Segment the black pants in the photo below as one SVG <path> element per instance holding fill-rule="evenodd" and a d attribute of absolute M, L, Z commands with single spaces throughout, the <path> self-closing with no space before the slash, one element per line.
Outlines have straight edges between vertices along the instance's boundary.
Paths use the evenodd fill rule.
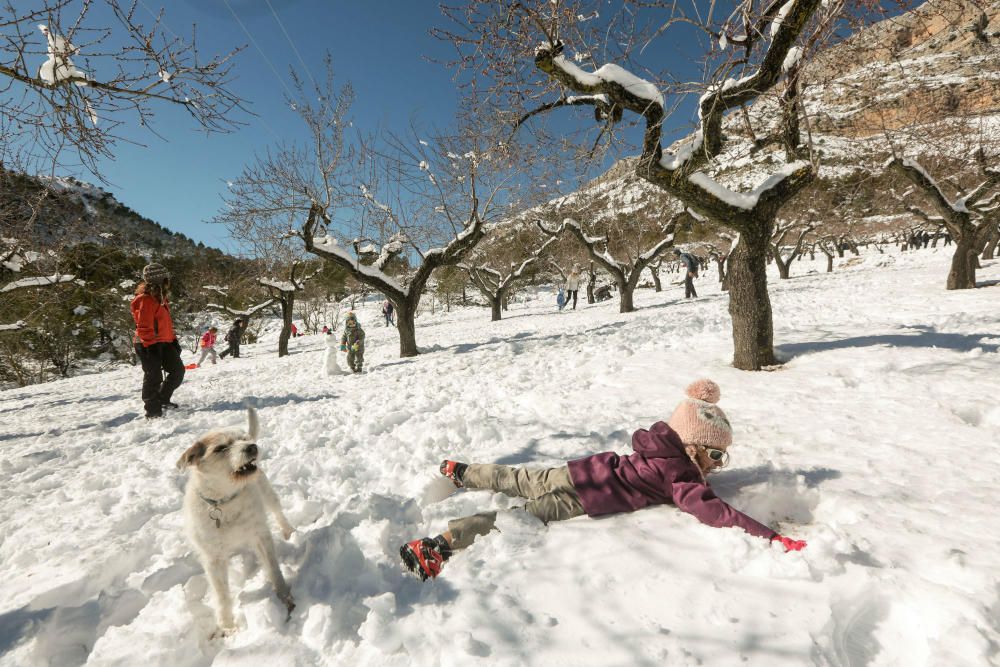
<path fill-rule="evenodd" d="M 222 351 L 220 354 L 220 358 L 224 358 L 227 354 L 231 354 L 235 358 L 240 358 L 240 342 L 235 343 L 230 343 L 226 350 Z"/>
<path fill-rule="evenodd" d="M 694 273 L 688 272 L 685 277 L 685 298 L 698 297 L 694 287 L 693 282 Z"/>
<path fill-rule="evenodd" d="M 567 290 L 566 297 L 566 305 L 569 305 L 570 297 L 572 297 L 572 308 L 576 310 L 578 294 L 578 290 Z"/>
<path fill-rule="evenodd" d="M 178 344 L 160 342 L 144 348 L 141 343 L 136 343 L 135 349 L 144 373 L 141 396 L 144 404 L 146 416 L 162 416 L 162 405 L 169 401 L 175 389 L 182 383 L 185 372 Z"/>

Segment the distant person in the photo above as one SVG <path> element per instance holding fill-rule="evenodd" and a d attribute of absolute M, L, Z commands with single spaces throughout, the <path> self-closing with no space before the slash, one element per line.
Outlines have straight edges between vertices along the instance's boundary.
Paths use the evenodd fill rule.
<path fill-rule="evenodd" d="M 386 299 L 383 303 L 382 308 L 382 312 L 384 316 L 385 320 L 385 327 L 387 327 L 394 324 L 394 306 L 390 300 Z"/>
<path fill-rule="evenodd" d="M 347 359 L 348 365 L 354 373 L 361 373 L 363 364 L 365 347 L 365 332 L 361 327 L 354 312 L 349 312 L 345 318 L 344 329 L 341 339 L 341 350 L 347 352 Z"/>
<path fill-rule="evenodd" d="M 172 394 L 182 383 L 185 371 L 181 356 L 182 348 L 174 332 L 168 301 L 170 278 L 168 270 L 162 264 L 152 263 L 143 268 L 142 280 L 136 288 L 130 308 L 136 327 L 133 343 L 144 373 L 141 394 L 147 420 L 162 417 L 164 407 L 175 408 L 179 406 L 171 402 Z"/>
<path fill-rule="evenodd" d="M 673 253 L 678 260 L 685 268 L 685 298 L 698 297 L 693 284 L 693 278 L 698 276 L 699 261 L 696 257 L 689 253 L 683 252 L 678 248 L 674 248 Z"/>
<path fill-rule="evenodd" d="M 227 332 L 224 339 L 227 343 L 227 349 L 220 354 L 220 358 L 224 358 L 228 354 L 232 354 L 233 358 L 240 358 L 240 345 L 244 328 L 244 321 L 240 318 L 236 318 L 231 327 Z"/>
<path fill-rule="evenodd" d="M 556 300 L 559 312 L 563 310 L 566 304 L 566 295 L 563 288 L 559 287 Z"/>
<path fill-rule="evenodd" d="M 330 331 L 330 329 L 328 325 L 324 325 L 322 328 L 322 333 L 325 334 L 329 333 Z"/>
<path fill-rule="evenodd" d="M 294 338 L 298 336 L 298 331 L 297 326 L 293 323 L 291 323 L 291 336 Z"/>
<path fill-rule="evenodd" d="M 721 393 L 717 384 L 704 378 L 687 386 L 687 398 L 680 403 L 667 422 L 659 421 L 632 434 L 633 454 L 621 455 L 611 451 L 592 455 L 549 469 L 525 469 L 493 464 L 468 464 L 450 460 L 442 461 L 439 471 L 459 488 L 491 491 L 529 500 L 522 508 L 546 524 L 585 515 L 595 517 L 630 512 L 657 505 L 673 505 L 711 527 L 738 527 L 752 535 L 781 543 L 787 552 L 804 549 L 806 542 L 787 538 L 734 508 L 714 494 L 707 477 L 728 464 L 732 433 L 726 414 L 716 405 Z M 447 530 L 440 535 L 413 540 L 399 548 L 404 567 L 424 580 L 437 576 L 451 555 L 495 530 L 497 512 L 486 512 L 450 521 Z"/>
<path fill-rule="evenodd" d="M 602 301 L 607 300 L 612 298 L 610 285 L 602 285 L 595 290 L 594 295 L 595 301 L 599 302 Z"/>
<path fill-rule="evenodd" d="M 581 280 L 580 269 L 578 264 L 574 264 L 566 279 L 566 298 L 567 306 L 571 298 L 572 300 L 572 309 L 576 310 L 580 282 Z"/>
<path fill-rule="evenodd" d="M 211 364 L 216 365 L 216 352 L 214 348 L 217 337 L 217 327 L 211 326 L 202 336 L 199 343 L 201 351 L 200 357 L 196 363 L 196 367 L 200 367 L 206 356 L 211 356 Z"/>

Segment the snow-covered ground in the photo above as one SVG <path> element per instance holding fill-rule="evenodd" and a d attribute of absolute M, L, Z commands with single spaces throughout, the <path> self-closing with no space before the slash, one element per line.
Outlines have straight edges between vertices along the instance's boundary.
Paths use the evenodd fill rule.
<path fill-rule="evenodd" d="M 679 285 L 637 293 L 638 312 L 621 316 L 614 301 L 557 314 L 552 295 L 512 306 L 503 322 L 490 323 L 485 308 L 422 315 L 418 322 L 419 358 L 399 359 L 395 330 L 382 328 L 375 306 L 360 312 L 369 337 L 365 375 L 322 377 L 322 337 L 293 338 L 290 357 L 276 358 L 273 341 L 245 347 L 246 357 L 191 371 L 174 398 L 187 409 L 149 424 L 141 418 L 139 369 L 125 369 L 0 393 L 0 665 L 738 665 L 990 665 L 1000 660 L 1000 461 L 995 448 L 1000 439 L 1000 286 L 947 293 L 944 285 L 952 247 L 907 254 L 868 254 L 826 275 L 822 262 L 795 264 L 791 281 L 771 280 L 777 344 L 788 363 L 774 372 L 745 373 L 732 368 L 727 300 L 709 272 L 696 283 L 703 297 L 685 303 Z M 716 380 L 735 432 L 731 466 L 712 479 L 721 497 L 809 546 L 793 554 L 735 529 L 712 529 L 669 505 L 597 520 L 584 517 L 545 527 L 520 511 L 501 514 L 501 529 L 451 560 L 438 580 L 424 584 L 400 571 L 397 547 L 408 539 L 440 532 L 449 518 L 517 504 L 504 496 L 462 491 L 440 500 L 437 466 L 442 458 L 545 466 L 604 450 L 628 451 L 631 431 L 669 416 L 688 382 L 702 376 Z M 298 605 L 290 620 L 251 559 L 235 559 L 232 577 L 240 633 L 210 641 L 214 627 L 205 577 L 182 533 L 181 500 L 185 477 L 173 464 L 201 432 L 242 421 L 247 400 L 261 410 L 263 464 L 297 530 L 288 543 L 277 538 L 279 556 Z M 986 262 L 979 281 L 1000 281 L 1000 262 Z"/>

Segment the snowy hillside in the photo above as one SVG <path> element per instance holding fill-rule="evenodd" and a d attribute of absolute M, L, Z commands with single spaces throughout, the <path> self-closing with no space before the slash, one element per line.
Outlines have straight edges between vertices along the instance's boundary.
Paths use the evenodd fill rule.
<path fill-rule="evenodd" d="M 501 323 L 481 308 L 418 318 L 419 358 L 398 359 L 395 331 L 381 327 L 375 307 L 359 313 L 368 334 L 367 369 L 362 376 L 321 377 L 324 341 L 317 336 L 292 339 L 292 355 L 278 360 L 273 340 L 245 348 L 246 357 L 191 371 L 174 398 L 186 408 L 151 423 L 141 419 L 138 367 L 0 393 L 0 665 L 741 665 L 995 665 L 1000 657 L 1000 540 L 997 443 L 1000 439 L 1000 362 L 996 287 L 945 292 L 951 248 L 839 260 L 835 274 L 820 273 L 826 260 L 794 265 L 792 280 L 771 282 L 778 351 L 789 363 L 771 373 L 733 370 L 727 301 L 711 276 L 699 278 L 700 299 L 684 302 L 680 286 L 636 292 L 637 313 L 621 316 L 614 301 L 557 314 L 552 296 L 513 305 Z M 545 527 L 521 512 L 501 514 L 501 530 L 451 559 L 440 578 L 425 584 L 401 572 L 397 548 L 406 540 L 440 532 L 449 518 L 516 504 L 504 496 L 462 491 L 441 500 L 441 458 L 543 466 L 610 449 L 626 452 L 632 431 L 669 417 L 687 383 L 700 376 L 716 379 L 735 432 L 731 466 L 712 479 L 720 496 L 782 533 L 809 541 L 806 550 L 791 554 L 736 529 L 713 529 L 669 505 L 597 520 L 583 517 Z M 286 543 L 275 533 L 280 561 L 298 605 L 290 621 L 259 570 L 237 558 L 231 576 L 240 633 L 209 641 L 214 626 L 205 577 L 182 533 L 181 500 L 185 477 L 173 464 L 198 435 L 213 427 L 244 423 L 247 400 L 260 409 L 262 462 L 296 531 Z M 979 280 L 1000 283 L 1000 262 L 986 262 Z"/>

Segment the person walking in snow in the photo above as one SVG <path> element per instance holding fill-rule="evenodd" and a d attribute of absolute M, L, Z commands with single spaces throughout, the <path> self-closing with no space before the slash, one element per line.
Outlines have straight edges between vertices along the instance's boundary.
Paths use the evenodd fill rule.
<path fill-rule="evenodd" d="M 572 309 L 576 309 L 577 304 L 578 292 L 581 279 L 579 264 L 574 264 L 566 279 L 566 305 L 572 298 Z"/>
<path fill-rule="evenodd" d="M 224 358 L 228 354 L 232 354 L 233 358 L 240 358 L 240 344 L 243 332 L 243 320 L 240 318 L 236 318 L 231 327 L 227 332 L 224 339 L 227 343 L 227 349 L 220 354 L 220 358 Z"/>
<path fill-rule="evenodd" d="M 382 312 L 384 316 L 385 320 L 385 327 L 392 325 L 394 326 L 394 306 L 390 300 L 386 299 L 383 303 L 382 308 Z"/>
<path fill-rule="evenodd" d="M 291 333 L 291 337 L 295 338 L 296 337 L 298 336 L 298 331 L 297 326 L 293 323 L 291 323 L 290 327 Z"/>
<path fill-rule="evenodd" d="M 566 296 L 562 287 L 559 287 L 557 295 L 557 302 L 558 310 L 561 311 L 563 310 L 566 304 Z"/>
<path fill-rule="evenodd" d="M 202 336 L 199 343 L 201 351 L 200 357 L 196 363 L 196 367 L 200 368 L 206 356 L 211 355 L 211 364 L 216 365 L 216 352 L 214 348 L 217 337 L 217 327 L 211 326 Z"/>
<path fill-rule="evenodd" d="M 678 260 L 685 268 L 686 272 L 684 286 L 685 284 L 685 298 L 697 297 L 693 282 L 693 278 L 698 276 L 699 261 L 695 256 L 689 253 L 683 252 L 679 248 L 674 248 L 673 253 Z"/>
<path fill-rule="evenodd" d="M 361 373 L 363 364 L 365 344 L 365 332 L 361 327 L 354 312 L 349 312 L 346 316 L 344 326 L 344 331 L 341 338 L 341 350 L 347 352 L 347 359 L 348 365 L 354 373 Z"/>
<path fill-rule="evenodd" d="M 633 454 L 602 453 L 575 460 L 561 467 L 537 470 L 490 464 L 468 464 L 450 460 L 442 461 L 439 471 L 459 488 L 488 490 L 529 500 L 522 508 L 546 523 L 587 515 L 593 517 L 638 510 L 652 505 L 672 504 L 712 527 L 740 527 L 749 534 L 781 543 L 786 551 L 801 550 L 807 542 L 789 539 L 737 510 L 715 495 L 706 476 L 728 464 L 732 433 L 730 425 L 722 409 L 716 405 L 721 395 L 718 384 L 703 378 L 687 386 L 687 398 L 679 404 L 667 422 L 661 421 L 632 433 Z M 495 530 L 496 512 L 488 512 L 450 521 L 444 534 L 414 540 L 399 548 L 404 567 L 424 580 L 436 577 L 452 554 L 471 545 L 476 538 Z"/>
<path fill-rule="evenodd" d="M 182 348 L 175 334 L 169 308 L 168 298 L 170 283 L 169 272 L 162 264 L 152 263 L 143 268 L 141 281 L 137 287 L 130 308 L 136 327 L 133 342 L 135 351 L 143 371 L 141 395 L 147 419 L 160 418 L 165 407 L 176 408 L 176 404 L 171 402 L 172 394 L 182 383 L 185 371 L 181 356 Z"/>

